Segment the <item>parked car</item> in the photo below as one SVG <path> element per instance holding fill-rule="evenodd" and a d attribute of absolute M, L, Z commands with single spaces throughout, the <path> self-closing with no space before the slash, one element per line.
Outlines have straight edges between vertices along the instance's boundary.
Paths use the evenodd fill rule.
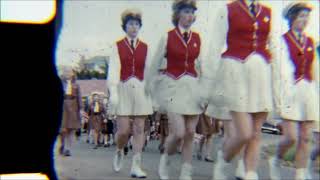
<path fill-rule="evenodd" d="M 282 128 L 281 123 L 278 123 L 275 125 L 268 122 L 265 122 L 262 126 L 262 132 L 274 134 L 279 135 L 283 134 L 282 133 Z"/>

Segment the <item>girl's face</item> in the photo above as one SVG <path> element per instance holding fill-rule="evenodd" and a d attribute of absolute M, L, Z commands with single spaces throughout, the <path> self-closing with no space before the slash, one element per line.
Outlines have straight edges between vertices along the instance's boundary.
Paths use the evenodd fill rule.
<path fill-rule="evenodd" d="M 126 31 L 127 35 L 131 38 L 136 38 L 138 35 L 138 33 L 140 29 L 140 23 L 136 20 L 129 20 L 126 24 Z"/>
<path fill-rule="evenodd" d="M 195 13 L 194 9 L 190 8 L 183 8 L 185 9 L 180 10 L 179 17 L 179 25 L 185 28 L 190 28 L 193 23 L 195 20 L 195 16 L 194 12 Z"/>
<path fill-rule="evenodd" d="M 292 25 L 292 29 L 297 30 L 295 31 L 303 32 L 307 25 L 309 20 L 309 14 L 310 14 L 308 10 L 303 10 L 299 12 L 297 16 L 293 21 Z"/>

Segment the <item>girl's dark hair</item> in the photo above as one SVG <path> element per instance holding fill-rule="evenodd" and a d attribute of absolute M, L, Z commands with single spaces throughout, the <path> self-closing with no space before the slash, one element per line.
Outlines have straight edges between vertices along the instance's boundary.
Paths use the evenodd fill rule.
<path fill-rule="evenodd" d="M 288 21 L 290 29 L 291 28 L 293 23 L 301 11 L 306 11 L 311 12 L 312 10 L 312 8 L 305 3 L 297 3 L 290 7 L 284 15 L 284 16 Z"/>
<path fill-rule="evenodd" d="M 134 20 L 138 22 L 141 28 L 142 24 L 142 22 L 141 18 L 129 15 L 128 16 L 127 15 L 123 21 L 122 25 L 122 29 L 126 32 L 126 25 L 130 20 Z"/>

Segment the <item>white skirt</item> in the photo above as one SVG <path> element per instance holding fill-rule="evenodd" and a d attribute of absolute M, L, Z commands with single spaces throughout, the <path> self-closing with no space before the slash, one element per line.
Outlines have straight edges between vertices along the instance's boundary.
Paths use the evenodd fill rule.
<path fill-rule="evenodd" d="M 116 108 L 116 115 L 127 116 L 149 115 L 153 113 L 151 97 L 145 93 L 145 84 L 143 80 L 142 82 L 135 78 L 132 78 L 128 80 L 129 81 L 119 83 L 118 88 L 119 102 Z"/>
<path fill-rule="evenodd" d="M 207 116 L 221 120 L 232 120 L 232 118 L 230 114 L 230 111 L 225 107 L 218 107 L 213 104 L 214 103 L 209 103 L 205 112 L 205 116 L 206 114 Z"/>
<path fill-rule="evenodd" d="M 305 80 L 301 80 L 296 84 L 292 84 L 286 91 L 284 97 L 282 97 L 282 103 L 280 112 L 280 116 L 284 119 L 299 121 L 304 121 L 308 120 L 315 121 L 319 121 L 319 93 L 317 89 L 316 84 L 315 82 L 311 82 L 311 83 Z"/>
<path fill-rule="evenodd" d="M 246 62 L 242 63 L 242 62 L 235 60 L 231 58 L 222 58 L 221 61 L 222 61 L 216 77 L 217 79 L 214 93 L 213 98 L 213 103 L 218 107 L 224 107 L 230 111 L 254 113 L 259 112 L 270 112 L 273 106 L 271 74 L 271 65 L 267 63 L 263 57 L 258 54 L 253 54 L 248 57 Z"/>
<path fill-rule="evenodd" d="M 315 121 L 314 128 L 313 127 L 313 132 L 320 133 L 320 121 Z"/>
<path fill-rule="evenodd" d="M 162 74 L 157 77 L 153 83 L 152 93 L 155 103 L 158 107 L 159 112 L 166 113 L 170 112 L 185 115 L 197 115 L 201 114 L 204 110 L 202 107 L 201 102 L 202 102 L 201 97 L 199 94 L 199 78 L 192 77 L 188 75 L 183 75 L 180 79 L 176 80 L 171 78 L 166 75 Z"/>

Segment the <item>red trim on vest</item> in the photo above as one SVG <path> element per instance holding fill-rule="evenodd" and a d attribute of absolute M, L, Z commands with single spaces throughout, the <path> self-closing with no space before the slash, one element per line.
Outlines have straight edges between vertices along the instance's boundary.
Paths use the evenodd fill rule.
<path fill-rule="evenodd" d="M 294 76 L 296 83 L 303 79 L 304 79 L 311 82 L 314 78 L 313 76 L 312 67 L 314 59 L 314 45 L 312 39 L 304 36 L 304 40 L 302 44 L 297 40 L 292 31 L 289 31 L 283 35 L 289 51 L 290 59 L 294 65 L 295 69 Z"/>
<path fill-rule="evenodd" d="M 190 32 L 189 38 L 186 44 L 181 33 L 178 28 L 176 28 L 168 32 L 168 37 L 166 51 L 167 49 L 167 55 L 166 53 L 167 61 L 167 69 L 163 73 L 174 79 L 178 79 L 185 75 L 189 75 L 194 77 L 198 76 L 196 71 L 195 68 L 195 62 L 198 57 L 200 53 L 201 42 L 199 34 L 198 34 L 194 32 Z"/>
<path fill-rule="evenodd" d="M 256 17 L 251 14 L 246 4 L 242 4 L 245 2 L 238 0 L 227 5 L 228 9 L 228 19 L 229 27 L 227 37 L 227 44 L 228 48 L 222 55 L 222 57 L 229 57 L 236 60 L 240 61 L 245 62 L 248 56 L 254 52 L 261 55 L 265 59 L 268 64 L 271 60 L 271 55 L 268 49 L 268 39 L 270 31 L 271 14 L 271 10 L 263 5 L 257 4 L 257 12 Z"/>
<path fill-rule="evenodd" d="M 120 79 L 123 82 L 127 81 L 131 78 L 135 77 L 141 81 L 144 79 L 144 71 L 147 53 L 148 49 L 147 44 L 139 40 L 137 42 L 136 48 L 133 50 L 129 44 L 129 43 L 126 37 L 124 39 L 117 42 L 118 51 L 120 59 L 121 66 Z"/>

